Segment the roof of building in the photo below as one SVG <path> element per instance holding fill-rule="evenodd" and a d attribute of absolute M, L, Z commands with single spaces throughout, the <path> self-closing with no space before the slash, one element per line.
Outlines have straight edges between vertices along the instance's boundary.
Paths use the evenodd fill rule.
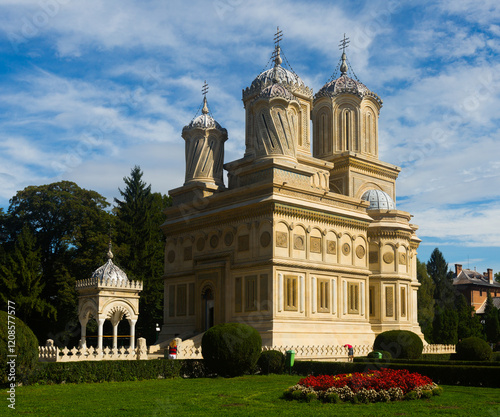
<path fill-rule="evenodd" d="M 386 192 L 376 189 L 372 189 L 367 191 L 362 195 L 361 199 L 369 202 L 370 206 L 367 210 L 396 210 L 396 205 L 392 198 Z"/>
<path fill-rule="evenodd" d="M 358 80 L 354 73 L 352 74 L 356 79 L 351 78 L 347 74 L 349 70 L 347 63 L 347 58 L 345 52 L 344 52 L 341 59 L 342 63 L 340 67 L 341 74 L 338 78 L 334 78 L 335 75 L 317 92 L 314 98 L 317 99 L 323 97 L 334 97 L 341 94 L 352 94 L 362 99 L 365 97 L 372 97 L 381 107 L 383 103 L 379 96 L 370 90 L 362 83 Z"/>
<path fill-rule="evenodd" d="M 500 283 L 495 281 L 491 284 L 489 283 L 489 279 L 487 275 L 482 274 L 474 270 L 462 269 L 458 275 L 459 276 L 454 276 L 453 281 L 453 285 L 479 285 L 483 286 L 500 288 Z"/>
<path fill-rule="evenodd" d="M 227 130 L 221 127 L 221 126 L 210 114 L 208 107 L 206 96 L 205 95 L 203 103 L 202 114 L 194 118 L 188 125 L 183 128 L 183 131 L 199 128 L 206 129 L 216 129 L 226 134 Z"/>
<path fill-rule="evenodd" d="M 476 310 L 476 314 L 484 314 L 487 301 L 487 298 L 480 307 Z M 500 297 L 492 297 L 493 304 L 495 308 L 500 309 Z"/>
<path fill-rule="evenodd" d="M 92 278 L 104 279 L 104 281 L 120 283 L 129 281 L 127 276 L 125 272 L 121 270 L 118 266 L 114 264 L 112 260 L 113 256 L 111 249 L 111 244 L 110 242 L 108 253 L 107 252 L 108 261 L 103 265 L 94 271 Z"/>

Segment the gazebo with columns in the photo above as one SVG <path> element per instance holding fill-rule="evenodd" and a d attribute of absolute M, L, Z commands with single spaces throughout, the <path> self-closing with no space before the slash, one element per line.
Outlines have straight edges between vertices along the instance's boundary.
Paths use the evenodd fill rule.
<path fill-rule="evenodd" d="M 86 349 L 86 328 L 88 321 L 91 317 L 95 318 L 98 324 L 98 349 L 102 352 L 103 344 L 103 328 L 105 320 L 110 320 L 113 327 L 113 350 L 117 350 L 118 326 L 119 322 L 125 317 L 130 325 L 130 349 L 135 349 L 135 327 L 139 313 L 139 294 L 143 287 L 142 281 L 130 281 L 125 273 L 112 262 L 113 255 L 110 242 L 107 255 L 109 260 L 94 272 L 91 278 L 77 281 L 76 286 L 79 298 L 78 315 L 81 326 L 81 347 Z"/>

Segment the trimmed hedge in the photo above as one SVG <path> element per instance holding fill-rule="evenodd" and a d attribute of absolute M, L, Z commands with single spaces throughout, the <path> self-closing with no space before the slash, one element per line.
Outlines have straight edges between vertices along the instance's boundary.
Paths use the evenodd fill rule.
<path fill-rule="evenodd" d="M 489 345 L 486 341 L 480 338 L 476 337 L 470 337 L 463 340 L 456 345 L 456 359 L 460 360 L 479 361 L 487 361 L 491 360 L 492 354 L 492 350 Z"/>
<path fill-rule="evenodd" d="M 202 361 L 194 360 L 178 360 L 158 359 L 156 360 L 118 361 L 100 361 L 53 363 L 39 363 L 35 371 L 26 383 L 35 384 L 85 383 L 102 382 L 114 382 L 181 377 L 203 377 L 207 376 L 206 370 Z"/>
<path fill-rule="evenodd" d="M 252 372 L 254 370 L 262 350 L 262 342 L 261 337 L 257 330 L 250 326 L 242 323 L 224 323 L 212 327 L 204 333 L 201 345 L 203 358 L 208 369 L 220 376 L 227 376 L 232 377 L 241 375 Z"/>
<path fill-rule="evenodd" d="M 269 350 L 261 353 L 259 358 L 257 364 L 260 369 L 262 374 L 281 374 L 284 372 L 285 362 L 285 356 L 282 352 L 275 350 Z"/>
<path fill-rule="evenodd" d="M 419 336 L 411 331 L 401 330 L 392 330 L 390 331 L 386 331 L 379 334 L 374 341 L 373 350 L 383 351 L 387 351 L 391 354 L 393 358 L 412 359 L 417 359 L 421 358 L 423 349 L 423 343 Z"/>
<path fill-rule="evenodd" d="M 14 315 L 11 320 L 11 326 L 8 325 L 9 319 L 7 312 L 0 311 L 0 360 L 2 364 L 0 368 L 3 372 L 0 372 L 0 384 L 3 385 L 8 383 L 9 366 L 7 360 L 9 337 L 15 344 L 14 348 L 16 357 L 15 360 L 15 382 L 18 383 L 20 382 L 25 383 L 29 378 L 32 371 L 36 368 L 38 361 L 38 349 L 39 345 L 36 337 L 32 331 L 22 320 Z"/>

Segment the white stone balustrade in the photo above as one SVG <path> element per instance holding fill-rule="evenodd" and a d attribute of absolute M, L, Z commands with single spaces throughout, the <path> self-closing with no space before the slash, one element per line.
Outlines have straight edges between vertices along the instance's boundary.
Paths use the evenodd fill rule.
<path fill-rule="evenodd" d="M 132 349 L 123 347 L 118 349 L 105 348 L 101 350 L 93 347 L 87 348 L 60 349 L 54 346 L 45 346 L 39 348 L 39 360 L 42 362 L 63 362 L 86 361 L 111 360 L 125 360 L 148 359 L 148 351 L 145 343 L 141 343 L 137 348 Z M 297 346 L 291 345 L 274 347 L 270 346 L 263 346 L 263 351 L 272 350 L 277 350 L 285 353 L 289 350 L 295 351 L 295 359 L 302 360 L 345 361 L 347 358 L 348 349 L 342 345 Z M 177 358 L 180 359 L 202 359 L 201 344 L 192 342 L 192 340 L 187 340 L 179 344 Z M 455 353 L 455 345 L 425 345 L 423 351 L 424 354 L 448 354 Z M 365 356 L 373 350 L 371 345 L 353 345 L 355 357 Z"/>

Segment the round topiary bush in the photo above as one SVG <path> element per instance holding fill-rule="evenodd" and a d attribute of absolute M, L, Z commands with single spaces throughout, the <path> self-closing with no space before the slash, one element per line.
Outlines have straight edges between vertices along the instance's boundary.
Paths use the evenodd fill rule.
<path fill-rule="evenodd" d="M 257 363 L 260 369 L 262 374 L 282 374 L 284 370 L 285 362 L 285 356 L 282 352 L 275 350 L 269 350 L 261 353 Z"/>
<path fill-rule="evenodd" d="M 492 354 L 492 350 L 489 345 L 486 341 L 480 338 L 476 337 L 470 337 L 463 340 L 456 345 L 456 360 L 479 361 L 487 361 L 491 360 Z"/>
<path fill-rule="evenodd" d="M 375 350 L 380 350 L 389 352 L 393 358 L 402 359 L 417 359 L 421 358 L 423 349 L 423 343 L 420 337 L 416 334 L 412 332 L 403 330 L 392 330 L 381 333 L 376 337 L 373 348 Z"/>
<path fill-rule="evenodd" d="M 9 320 L 8 314 L 4 311 L 0 311 L 0 352 L 1 368 L 5 371 L 0 373 L 0 384 L 14 382 L 8 378 L 14 374 L 16 384 L 25 381 L 29 376 L 36 366 L 38 361 L 38 340 L 32 331 L 22 320 L 15 316 Z M 11 364 L 7 361 L 13 359 L 6 356 L 10 354 L 18 355 L 15 359 L 15 367 L 11 368 Z M 14 348 L 14 354 L 8 349 Z M 11 373 L 11 369 L 16 371 Z M 13 346 L 12 342 L 16 343 Z"/>
<path fill-rule="evenodd" d="M 240 323 L 223 323 L 210 328 L 203 336 L 202 341 L 202 354 L 206 365 L 208 369 L 220 376 L 238 376 L 253 371 L 261 353 L 262 345 L 261 337 L 257 330 L 248 325 Z"/>

